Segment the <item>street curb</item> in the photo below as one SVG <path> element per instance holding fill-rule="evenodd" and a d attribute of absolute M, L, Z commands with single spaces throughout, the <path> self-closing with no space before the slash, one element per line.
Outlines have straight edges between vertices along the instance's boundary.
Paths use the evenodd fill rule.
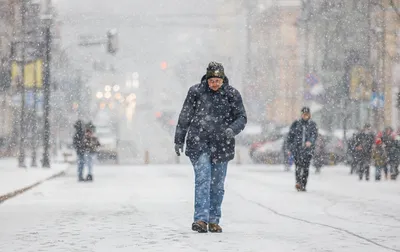
<path fill-rule="evenodd" d="M 0 204 L 4 203 L 5 201 L 15 197 L 25 192 L 38 186 L 44 182 L 51 180 L 58 177 L 64 176 L 66 173 L 65 169 L 64 171 L 59 172 L 51 176 L 33 184 L 29 186 L 14 191 L 6 194 L 4 195 L 0 195 Z"/>

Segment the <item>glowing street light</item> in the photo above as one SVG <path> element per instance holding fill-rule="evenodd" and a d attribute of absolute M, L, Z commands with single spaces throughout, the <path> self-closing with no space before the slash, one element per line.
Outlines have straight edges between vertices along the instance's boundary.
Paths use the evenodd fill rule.
<path fill-rule="evenodd" d="M 113 87 L 113 91 L 116 92 L 118 92 L 120 90 L 120 86 L 118 85 L 114 85 Z"/>
<path fill-rule="evenodd" d="M 111 92 L 111 88 L 112 90 L 111 86 L 107 85 L 105 87 L 105 91 L 107 92 Z"/>
<path fill-rule="evenodd" d="M 99 99 L 103 98 L 103 93 L 101 92 L 97 92 L 96 97 Z"/>
<path fill-rule="evenodd" d="M 110 99 L 112 95 L 111 96 L 111 92 L 106 92 L 104 95 L 104 96 L 106 99 Z"/>

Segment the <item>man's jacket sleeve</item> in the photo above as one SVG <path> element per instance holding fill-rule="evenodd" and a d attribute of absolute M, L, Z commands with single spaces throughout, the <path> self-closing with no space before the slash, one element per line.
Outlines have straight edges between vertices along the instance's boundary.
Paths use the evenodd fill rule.
<path fill-rule="evenodd" d="M 175 138 L 174 142 L 176 143 L 174 144 L 184 144 L 185 139 L 188 129 L 193 118 L 195 113 L 196 101 L 196 94 L 194 89 L 193 87 L 189 89 L 189 90 L 185 100 L 181 111 L 179 116 L 178 123 L 176 127 Z"/>
<path fill-rule="evenodd" d="M 247 117 L 245 108 L 243 104 L 242 98 L 240 94 L 236 89 L 233 93 L 233 116 L 234 120 L 229 127 L 230 128 L 232 129 L 236 136 L 238 134 L 244 129 L 247 122 Z"/>

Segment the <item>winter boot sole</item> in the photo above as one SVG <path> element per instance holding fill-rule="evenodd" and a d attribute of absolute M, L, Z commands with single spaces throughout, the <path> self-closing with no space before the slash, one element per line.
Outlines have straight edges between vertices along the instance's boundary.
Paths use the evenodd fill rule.
<path fill-rule="evenodd" d="M 88 175 L 86 179 L 87 182 L 93 182 L 93 176 L 92 175 Z"/>
<path fill-rule="evenodd" d="M 204 227 L 198 223 L 193 223 L 192 226 L 192 230 L 197 232 L 200 233 L 206 233 L 208 232 L 207 227 L 208 226 Z"/>

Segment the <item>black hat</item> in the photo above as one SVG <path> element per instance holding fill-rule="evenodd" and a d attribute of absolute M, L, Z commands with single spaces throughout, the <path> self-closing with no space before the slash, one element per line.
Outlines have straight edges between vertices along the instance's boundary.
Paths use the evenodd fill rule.
<path fill-rule="evenodd" d="M 207 68 L 206 77 L 207 80 L 211 78 L 220 78 L 224 79 L 225 78 L 224 69 L 223 65 L 220 63 L 214 62 L 210 62 Z"/>
<path fill-rule="evenodd" d="M 303 107 L 301 111 L 303 113 L 301 114 L 310 113 L 310 108 L 308 107 Z"/>

